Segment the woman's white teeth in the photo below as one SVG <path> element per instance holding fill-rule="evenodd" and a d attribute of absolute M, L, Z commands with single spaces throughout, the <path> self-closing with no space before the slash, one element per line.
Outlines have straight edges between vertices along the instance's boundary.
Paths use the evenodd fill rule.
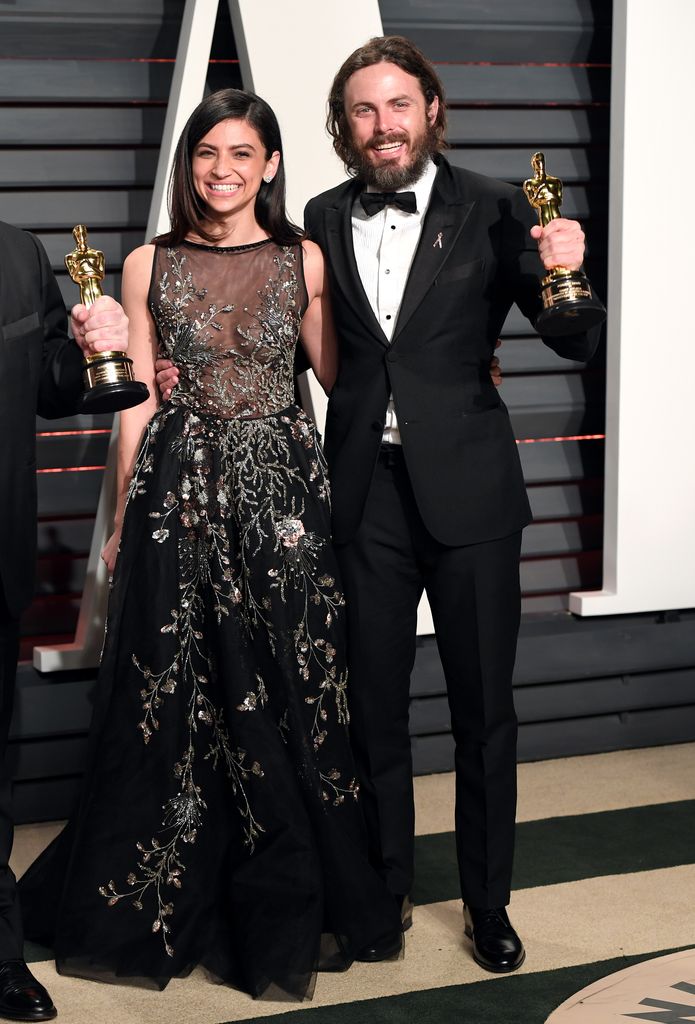
<path fill-rule="evenodd" d="M 240 186 L 237 184 L 216 184 L 210 183 L 208 187 L 214 191 L 227 192 L 232 192 L 237 190 Z"/>

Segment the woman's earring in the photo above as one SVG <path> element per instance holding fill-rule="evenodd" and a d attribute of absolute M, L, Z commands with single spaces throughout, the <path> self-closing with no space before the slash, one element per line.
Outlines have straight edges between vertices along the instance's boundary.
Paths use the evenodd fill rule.
<path fill-rule="evenodd" d="M 263 181 L 267 184 L 268 184 L 273 180 L 273 176 L 272 175 L 270 176 L 263 176 Z"/>

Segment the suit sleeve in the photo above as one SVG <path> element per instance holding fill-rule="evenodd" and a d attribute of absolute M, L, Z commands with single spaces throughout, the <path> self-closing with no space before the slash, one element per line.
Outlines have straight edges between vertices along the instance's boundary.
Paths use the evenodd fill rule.
<path fill-rule="evenodd" d="M 320 244 L 319 240 L 317 236 L 319 223 L 317 198 L 309 200 L 304 211 L 304 227 L 307 238 Z"/>
<path fill-rule="evenodd" d="M 521 189 L 516 189 L 510 201 L 505 224 L 504 243 L 505 252 L 504 261 L 513 299 L 533 326 L 543 307 L 540 292 L 540 278 L 546 274 L 539 258 L 537 247 L 529 232 L 532 226 L 538 223 L 535 213 Z M 586 332 L 550 338 L 542 336 L 542 341 L 561 357 L 578 361 L 588 361 L 595 353 L 602 329 L 600 325 Z"/>
<path fill-rule="evenodd" d="M 37 406 L 39 415 L 48 418 L 56 418 L 75 414 L 82 391 L 82 354 L 76 343 L 68 337 L 66 311 L 59 288 L 44 249 L 37 239 L 30 235 L 36 248 L 39 271 L 39 286 L 38 290 L 43 331 L 41 372 Z"/>

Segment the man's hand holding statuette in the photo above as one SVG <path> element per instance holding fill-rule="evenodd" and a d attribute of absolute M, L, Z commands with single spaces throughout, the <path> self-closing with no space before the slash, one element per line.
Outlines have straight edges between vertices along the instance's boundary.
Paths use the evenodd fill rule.
<path fill-rule="evenodd" d="M 531 237 L 538 242 L 539 255 L 544 267 L 549 270 L 559 266 L 571 270 L 579 269 L 584 259 L 585 243 L 585 236 L 580 224 L 576 221 L 564 218 L 557 218 L 552 220 L 544 227 L 536 225 L 530 229 Z"/>
<path fill-rule="evenodd" d="M 128 350 L 128 319 L 121 305 L 113 297 L 102 295 L 88 308 L 81 304 L 74 305 L 71 312 L 71 333 L 85 356 L 93 355 L 98 352 L 113 350 Z"/>

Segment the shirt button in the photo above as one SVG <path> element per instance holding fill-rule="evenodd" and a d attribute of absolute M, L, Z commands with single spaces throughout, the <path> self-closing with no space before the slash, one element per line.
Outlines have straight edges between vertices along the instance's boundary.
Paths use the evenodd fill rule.
<path fill-rule="evenodd" d="M 393 317 L 389 314 L 384 318 L 387 320 L 391 320 L 392 318 Z"/>
<path fill-rule="evenodd" d="M 383 272 L 386 274 L 390 274 L 390 269 L 387 269 Z"/>
<path fill-rule="evenodd" d="M 391 225 L 391 229 L 394 230 L 396 229 L 396 225 Z"/>

